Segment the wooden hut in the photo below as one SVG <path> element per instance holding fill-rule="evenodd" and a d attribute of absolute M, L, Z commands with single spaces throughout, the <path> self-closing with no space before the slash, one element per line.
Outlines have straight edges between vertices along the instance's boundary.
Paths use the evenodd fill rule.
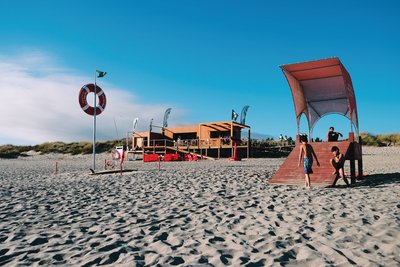
<path fill-rule="evenodd" d="M 191 126 L 165 127 L 153 126 L 148 131 L 132 133 L 132 149 L 127 152 L 132 154 L 149 153 L 158 154 L 175 153 L 189 153 L 204 157 L 212 158 L 231 157 L 233 154 L 234 143 L 236 142 L 237 148 L 240 156 L 249 158 L 250 152 L 250 126 L 238 123 L 234 121 L 227 121 L 225 122 L 215 122 L 201 123 L 197 125 Z"/>

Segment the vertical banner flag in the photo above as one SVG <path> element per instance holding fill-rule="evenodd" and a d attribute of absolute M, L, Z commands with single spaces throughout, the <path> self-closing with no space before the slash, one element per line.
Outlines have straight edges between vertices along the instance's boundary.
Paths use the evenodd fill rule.
<path fill-rule="evenodd" d="M 135 132 L 135 130 L 137 126 L 138 122 L 138 118 L 135 118 L 133 122 L 133 128 L 132 132 Z"/>
<path fill-rule="evenodd" d="M 169 109 L 166 109 L 164 116 L 163 123 L 163 128 L 167 128 L 168 126 L 168 118 L 171 111 L 171 108 L 167 108 Z"/>
<path fill-rule="evenodd" d="M 247 104 L 246 106 L 244 106 L 242 110 L 241 115 L 240 123 L 244 125 L 245 125 L 245 122 L 247 111 L 249 107 Z"/>

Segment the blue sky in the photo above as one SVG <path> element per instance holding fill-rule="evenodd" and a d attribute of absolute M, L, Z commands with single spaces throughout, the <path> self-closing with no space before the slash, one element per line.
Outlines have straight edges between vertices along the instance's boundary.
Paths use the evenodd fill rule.
<path fill-rule="evenodd" d="M 98 120 L 98 139 L 111 139 L 125 136 L 134 118 L 139 116 L 139 129 L 146 130 L 151 118 L 161 125 L 164 109 L 171 107 L 169 126 L 196 124 L 202 122 L 230 120 L 231 110 L 241 111 L 243 106 L 249 105 L 246 122 L 254 133 L 268 134 L 276 137 L 281 133 L 294 137 L 297 133 L 293 102 L 289 88 L 279 65 L 338 56 L 352 77 L 358 107 L 360 131 L 375 133 L 399 132 L 399 106 L 400 92 L 397 80 L 400 60 L 400 22 L 398 15 L 400 8 L 399 1 L 162 1 L 0 1 L 0 70 L 4 74 L 0 77 L 1 123 L 0 143 L 30 144 L 59 140 L 64 141 L 91 140 L 91 118 L 80 110 L 77 99 L 80 87 L 94 81 L 94 72 L 97 68 L 108 72 L 107 76 L 97 82 L 106 93 L 108 101 L 106 109 Z M 332 125 L 345 134 L 351 128 L 346 118 L 332 115 L 324 118 L 314 128 L 314 137 L 324 137 L 328 127 Z M 300 130 L 306 132 L 305 122 Z"/>

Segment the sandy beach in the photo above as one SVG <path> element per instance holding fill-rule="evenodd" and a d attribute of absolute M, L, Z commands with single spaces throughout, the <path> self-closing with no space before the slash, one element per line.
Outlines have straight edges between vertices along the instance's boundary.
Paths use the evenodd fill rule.
<path fill-rule="evenodd" d="M 298 266 L 400 266 L 400 147 L 375 148 L 363 147 L 364 171 L 368 175 L 366 179 L 349 188 L 313 188 L 309 190 L 300 187 L 269 185 L 268 181 L 285 159 L 250 159 L 238 162 L 204 160 L 196 162 L 166 162 L 161 164 L 161 172 L 157 171 L 157 163 L 127 162 L 125 167 L 139 169 L 132 173 L 90 176 L 91 155 L 36 155 L 15 159 L 0 159 L 0 265 L 12 266 L 41 265 L 86 266 L 110 264 L 120 266 Z M 98 155 L 98 169 L 102 168 L 101 164 L 109 154 Z M 59 167 L 59 174 L 54 174 L 56 161 Z"/>

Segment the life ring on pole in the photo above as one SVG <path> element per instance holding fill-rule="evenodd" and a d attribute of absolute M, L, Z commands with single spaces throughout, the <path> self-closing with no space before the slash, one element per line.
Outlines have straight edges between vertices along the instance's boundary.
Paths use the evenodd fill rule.
<path fill-rule="evenodd" d="M 90 106 L 87 101 L 87 95 L 90 93 L 94 93 L 95 89 L 94 91 L 95 85 L 93 84 L 85 84 L 81 89 L 79 93 L 79 103 L 83 111 L 88 114 L 93 116 L 95 111 L 94 107 Z M 101 114 L 104 110 L 106 105 L 106 97 L 104 92 L 100 87 L 96 85 L 96 92 L 97 96 L 99 99 L 98 104 L 96 107 L 96 115 L 97 115 Z"/>

